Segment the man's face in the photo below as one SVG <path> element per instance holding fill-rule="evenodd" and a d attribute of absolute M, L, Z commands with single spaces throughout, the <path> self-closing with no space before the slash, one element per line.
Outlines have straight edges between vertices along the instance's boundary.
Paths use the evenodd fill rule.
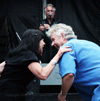
<path fill-rule="evenodd" d="M 53 9 L 53 7 L 49 6 L 46 8 L 46 17 L 49 18 L 50 18 L 49 14 L 51 13 L 52 14 L 51 18 L 54 18 L 55 13 Z"/>
<path fill-rule="evenodd" d="M 54 32 L 51 34 L 51 36 L 52 44 L 50 44 L 58 49 L 61 48 L 59 47 L 63 45 L 63 41 L 62 36 L 60 37 L 56 36 Z"/>

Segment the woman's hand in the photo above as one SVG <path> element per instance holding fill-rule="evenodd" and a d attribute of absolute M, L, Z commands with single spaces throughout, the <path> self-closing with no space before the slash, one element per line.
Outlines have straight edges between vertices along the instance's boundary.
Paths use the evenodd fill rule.
<path fill-rule="evenodd" d="M 39 29 L 39 30 L 44 31 L 44 27 L 41 23 Z"/>
<path fill-rule="evenodd" d="M 60 47 L 57 54 L 60 56 L 64 55 L 62 54 L 66 52 L 71 52 L 73 50 L 69 48 L 72 46 L 66 46 L 64 47 Z"/>

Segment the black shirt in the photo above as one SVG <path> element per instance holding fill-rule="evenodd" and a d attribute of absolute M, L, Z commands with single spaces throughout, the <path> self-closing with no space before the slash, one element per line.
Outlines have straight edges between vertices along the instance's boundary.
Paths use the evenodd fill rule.
<path fill-rule="evenodd" d="M 27 84 L 32 80 L 33 80 L 35 76 L 34 76 L 30 70 L 28 69 L 28 65 L 31 63 L 36 61 L 39 62 L 38 58 L 36 54 L 28 50 L 24 50 L 20 52 L 15 55 L 14 54 L 11 58 L 10 55 L 6 60 L 6 64 L 4 69 L 1 75 L 0 80 L 0 91 L 1 93 L 3 89 L 8 87 L 9 88 L 12 90 L 14 90 L 18 92 L 19 93 L 25 93 Z M 7 91 L 6 92 L 7 94 Z"/>

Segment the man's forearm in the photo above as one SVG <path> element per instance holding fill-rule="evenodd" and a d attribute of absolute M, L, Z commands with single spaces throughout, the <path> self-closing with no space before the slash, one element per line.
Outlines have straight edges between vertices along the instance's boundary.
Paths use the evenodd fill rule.
<path fill-rule="evenodd" d="M 61 91 L 58 96 L 58 101 L 65 101 L 66 100 L 66 96 L 70 88 L 73 83 L 74 79 L 74 75 L 71 73 L 66 75 L 62 78 L 62 84 Z"/>
<path fill-rule="evenodd" d="M 61 93 L 62 96 L 65 96 L 68 92 L 73 83 L 74 79 L 74 75 L 71 73 L 66 75 L 65 75 L 62 80 Z"/>

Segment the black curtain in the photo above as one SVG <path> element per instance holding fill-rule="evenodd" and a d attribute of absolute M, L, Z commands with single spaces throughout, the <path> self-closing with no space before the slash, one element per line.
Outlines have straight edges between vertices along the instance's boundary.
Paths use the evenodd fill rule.
<path fill-rule="evenodd" d="M 0 55 L 0 62 L 3 61 L 6 56 L 8 51 L 10 50 L 8 49 L 13 49 L 15 47 L 19 44 L 20 40 L 19 38 L 20 37 L 20 38 L 22 37 L 22 33 L 27 29 L 38 29 L 38 27 L 41 21 L 42 17 L 42 0 L 0 0 L 0 54 L 3 54 L 1 55 L 3 56 Z M 19 37 L 18 37 L 17 35 L 19 35 Z"/>
<path fill-rule="evenodd" d="M 59 17 L 62 21 L 64 23 L 68 25 L 72 26 L 73 29 L 78 37 L 78 39 L 84 39 L 92 41 L 98 44 L 99 46 L 100 44 L 100 0 L 59 0 L 61 1 L 56 0 L 56 5 L 55 3 L 57 11 L 56 12 L 56 17 Z"/>
<path fill-rule="evenodd" d="M 4 57 L 7 55 L 8 49 L 7 50 L 8 44 L 8 38 L 7 35 L 8 37 L 7 26 L 7 18 L 6 20 L 7 16 L 7 0 L 0 0 L 0 62 L 4 61 Z"/>
<path fill-rule="evenodd" d="M 41 12 L 42 8 L 41 10 L 42 6 L 42 0 L 19 0 L 21 1 L 15 0 L 9 0 L 7 4 L 8 4 L 7 14 L 8 18 L 7 16 L 8 20 L 8 29 L 9 35 L 11 40 L 10 41 L 11 48 L 12 48 L 18 44 L 18 39 L 19 41 L 18 36 L 16 39 L 16 34 L 17 32 L 19 36 L 22 37 L 22 33 L 27 29 L 33 28 L 31 29 L 37 29 L 40 22 L 40 20 L 42 16 Z"/>
<path fill-rule="evenodd" d="M 13 48 L 17 46 L 20 41 L 16 34 L 17 32 L 21 38 L 22 36 L 22 34 L 26 29 L 31 28 L 38 29 L 38 27 L 42 19 L 42 0 L 23 0 L 17 1 L 19 0 L 0 0 L 0 54 L 2 54 L 2 55 L 8 52 L 8 50 L 7 48 L 9 43 L 9 48 Z M 62 22 L 73 27 L 73 29 L 80 40 L 81 39 L 86 39 L 94 42 L 100 45 L 100 34 L 99 36 L 100 30 L 100 0 L 47 0 L 47 3 L 52 3 L 56 8 L 56 17 L 61 19 Z M 1 59 L 3 57 L 1 56 L 0 56 Z"/>

